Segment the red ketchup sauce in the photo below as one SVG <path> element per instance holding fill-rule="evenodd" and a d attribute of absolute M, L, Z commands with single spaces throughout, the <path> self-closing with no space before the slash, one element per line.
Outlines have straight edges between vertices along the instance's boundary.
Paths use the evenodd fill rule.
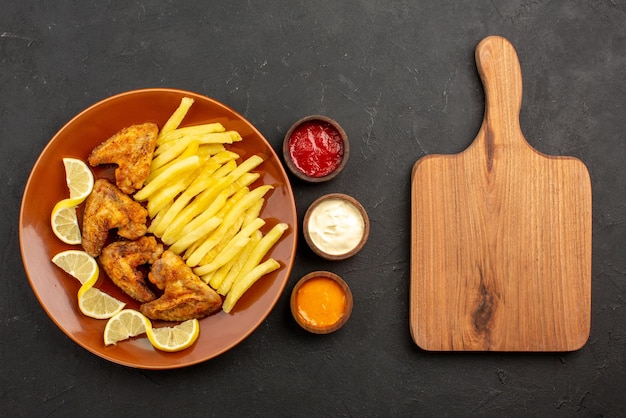
<path fill-rule="evenodd" d="M 344 150 L 342 139 L 340 133 L 329 123 L 322 121 L 307 121 L 296 128 L 292 133 L 288 142 L 288 148 L 291 159 L 296 167 L 306 175 L 316 178 L 323 177 L 332 173 L 340 164 L 343 158 Z"/>

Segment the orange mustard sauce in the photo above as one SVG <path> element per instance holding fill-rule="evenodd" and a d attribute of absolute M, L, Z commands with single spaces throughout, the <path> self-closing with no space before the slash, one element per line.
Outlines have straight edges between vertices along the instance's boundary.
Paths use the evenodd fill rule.
<path fill-rule="evenodd" d="M 306 281 L 298 290 L 296 298 L 297 311 L 302 318 L 311 325 L 317 327 L 322 327 L 331 326 L 337 323 L 344 314 L 346 306 L 346 296 L 341 286 L 333 280 L 323 277 L 316 277 Z"/>

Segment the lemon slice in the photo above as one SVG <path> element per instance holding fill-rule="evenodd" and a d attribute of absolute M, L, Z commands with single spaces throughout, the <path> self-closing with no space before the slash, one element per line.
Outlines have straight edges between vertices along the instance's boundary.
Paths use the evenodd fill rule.
<path fill-rule="evenodd" d="M 170 352 L 181 351 L 191 346 L 197 339 L 199 335 L 199 323 L 197 319 L 191 319 L 172 327 L 148 328 L 146 332 L 148 338 L 153 346 L 158 350 Z"/>
<path fill-rule="evenodd" d="M 116 314 L 107 321 L 104 332 L 104 341 L 105 345 L 112 345 L 118 342 L 147 332 L 147 330 L 151 328 L 151 324 L 150 320 L 138 311 L 131 309 L 124 309 Z"/>
<path fill-rule="evenodd" d="M 60 268 L 73 277 L 80 281 L 83 285 L 88 282 L 92 285 L 97 281 L 99 274 L 99 268 L 95 259 L 86 252 L 78 250 L 68 250 L 59 253 L 54 256 L 51 261 Z"/>
<path fill-rule="evenodd" d="M 54 234 L 62 241 L 68 244 L 76 245 L 81 243 L 81 234 L 76 212 L 76 206 L 72 204 L 71 199 L 64 199 L 56 204 L 51 215 L 51 224 Z"/>
<path fill-rule="evenodd" d="M 70 193 L 70 198 L 74 206 L 76 206 L 86 199 L 93 189 L 94 183 L 94 178 L 92 173 L 86 163 L 79 159 L 73 158 L 63 158 L 63 163 L 65 168 L 66 180 Z"/>
<path fill-rule="evenodd" d="M 54 234 L 62 241 L 68 244 L 76 245 L 81 243 L 81 234 L 76 213 L 76 207 L 86 199 L 93 189 L 94 182 L 94 178 L 92 173 L 88 166 L 81 160 L 73 158 L 63 158 L 66 176 L 66 182 L 70 192 L 70 198 L 59 201 L 53 208 L 51 216 L 51 224 Z"/>
<path fill-rule="evenodd" d="M 83 314 L 89 317 L 97 319 L 107 319 L 112 317 L 123 309 L 125 305 L 125 303 L 94 287 L 92 282 L 90 281 L 82 285 L 78 292 L 78 302 L 79 308 Z"/>
<path fill-rule="evenodd" d="M 98 319 L 106 319 L 111 317 L 123 309 L 126 304 L 92 286 L 97 282 L 99 275 L 99 268 L 95 259 L 86 252 L 78 250 L 66 250 L 55 255 L 51 261 L 60 268 L 78 280 L 82 285 L 78 292 L 78 302 L 80 311 L 87 316 Z"/>

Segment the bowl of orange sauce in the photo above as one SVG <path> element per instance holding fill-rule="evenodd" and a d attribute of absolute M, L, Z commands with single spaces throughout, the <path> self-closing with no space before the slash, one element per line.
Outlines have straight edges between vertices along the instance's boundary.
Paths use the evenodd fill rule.
<path fill-rule="evenodd" d="M 328 334 L 341 328 L 347 321 L 351 315 L 353 304 L 352 294 L 348 285 L 341 277 L 334 273 L 327 271 L 314 271 L 301 278 L 293 288 L 290 302 L 292 314 L 297 323 L 307 331 L 318 334 Z"/>

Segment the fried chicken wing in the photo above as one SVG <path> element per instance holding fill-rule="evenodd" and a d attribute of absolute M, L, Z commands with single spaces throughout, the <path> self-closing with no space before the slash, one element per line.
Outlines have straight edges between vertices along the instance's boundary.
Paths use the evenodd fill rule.
<path fill-rule="evenodd" d="M 140 311 L 149 318 L 155 320 L 182 321 L 194 318 L 202 318 L 220 309 L 222 301 L 219 295 L 192 272 L 191 268 L 177 255 L 167 249 L 158 261 L 154 263 L 148 276 L 150 281 L 165 293 L 158 299 L 141 305 Z"/>
<path fill-rule="evenodd" d="M 125 194 L 130 194 L 142 187 L 150 172 L 150 167 L 158 135 L 158 126 L 153 123 L 145 123 L 130 126 L 121 130 L 94 149 L 88 158 L 89 163 L 93 166 L 103 164 L 117 164 L 118 166 L 115 171 L 116 184 Z"/>
<path fill-rule="evenodd" d="M 111 280 L 123 291 L 134 299 L 140 302 L 148 302 L 153 300 L 157 297 L 147 284 L 145 276 L 137 267 L 146 264 L 151 264 L 157 261 L 163 252 L 163 246 L 157 242 L 154 236 L 145 236 L 133 241 L 119 241 L 111 243 L 103 249 L 99 259 L 101 265 Z"/>
<path fill-rule="evenodd" d="M 95 257 L 99 255 L 111 229 L 117 228 L 118 235 L 131 240 L 144 236 L 147 231 L 146 219 L 148 214 L 145 208 L 104 179 L 97 179 L 94 184 L 92 192 L 86 200 L 82 231 L 82 245 L 85 251 Z"/>

